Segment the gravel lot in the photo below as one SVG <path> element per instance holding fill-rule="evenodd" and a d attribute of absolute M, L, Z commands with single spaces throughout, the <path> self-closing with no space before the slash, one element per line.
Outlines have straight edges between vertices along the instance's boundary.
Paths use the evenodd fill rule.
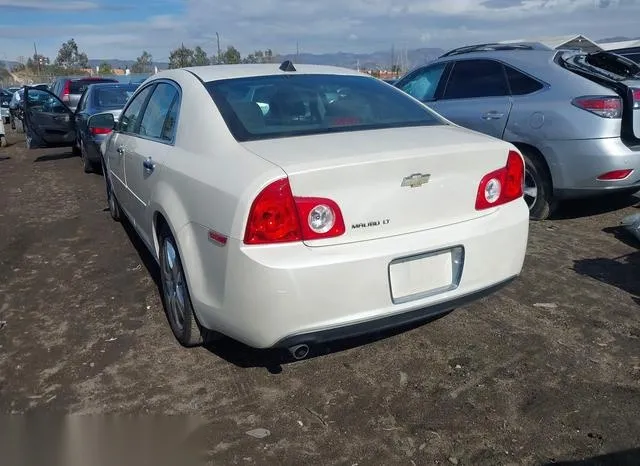
<path fill-rule="evenodd" d="M 157 271 L 129 228 L 112 221 L 107 210 L 102 176 L 83 174 L 80 160 L 63 149 L 26 151 L 23 141 L 9 134 L 10 146 L 0 152 L 0 413 L 113 413 L 194 414 L 201 420 L 194 434 L 202 441 L 213 464 L 542 464 L 577 461 L 615 453 L 599 463 L 593 461 L 579 464 L 640 464 L 640 257 L 636 244 L 614 228 L 623 216 L 634 211 L 632 198 L 623 206 L 609 201 L 573 203 L 564 207 L 556 220 L 532 224 L 527 258 L 522 277 L 500 293 L 429 324 L 406 332 L 321 348 L 312 359 L 291 363 L 279 353 L 255 351 L 226 340 L 208 348 L 184 349 L 174 341 L 161 306 L 157 285 Z"/>

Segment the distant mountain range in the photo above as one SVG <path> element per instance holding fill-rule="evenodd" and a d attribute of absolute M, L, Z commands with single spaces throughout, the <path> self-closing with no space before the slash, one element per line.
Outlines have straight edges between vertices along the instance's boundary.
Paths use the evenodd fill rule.
<path fill-rule="evenodd" d="M 341 66 L 342 67 L 368 69 L 389 69 L 393 64 L 398 65 L 404 69 L 411 69 L 434 60 L 445 51 L 439 48 L 417 48 L 419 49 L 405 50 L 397 49 L 393 52 L 389 50 L 370 53 L 349 53 L 343 52 L 319 54 L 308 53 L 277 55 L 273 60 L 277 62 L 291 59 L 294 63 Z M 131 68 L 136 60 L 106 59 L 89 59 L 89 65 L 94 68 L 106 62 L 113 68 L 122 69 Z M 596 42 L 605 43 L 632 40 L 640 40 L 640 36 L 634 38 L 617 36 L 603 39 Z M 168 62 L 153 62 L 160 70 L 168 68 Z M 14 61 L 5 61 L 6 66 L 10 68 L 19 63 Z"/>

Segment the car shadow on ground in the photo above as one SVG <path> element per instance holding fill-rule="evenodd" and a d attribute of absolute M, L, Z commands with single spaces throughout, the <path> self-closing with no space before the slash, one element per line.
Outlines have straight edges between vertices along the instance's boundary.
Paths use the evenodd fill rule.
<path fill-rule="evenodd" d="M 640 199 L 634 195 L 609 195 L 607 196 L 597 197 L 586 199 L 564 201 L 559 204 L 557 210 L 551 217 L 552 220 L 570 220 L 585 217 L 595 216 L 606 213 L 624 209 L 635 205 L 639 203 Z"/>
<path fill-rule="evenodd" d="M 35 159 L 34 162 L 35 163 L 53 161 L 68 159 L 78 157 L 70 151 L 65 151 L 65 152 L 47 155 L 40 156 Z"/>
<path fill-rule="evenodd" d="M 222 335 L 211 333 L 205 336 L 205 342 L 203 346 L 206 350 L 230 363 L 242 368 L 261 367 L 266 369 L 273 374 L 281 374 L 284 365 L 297 362 L 286 349 L 259 349 L 250 347 L 242 343 Z M 401 326 L 393 329 L 358 337 L 339 340 L 329 343 L 310 346 L 309 355 L 304 359 L 309 359 L 354 348 L 392 337 L 399 334 L 425 325 L 446 316 L 449 312 L 431 317 L 422 322 Z M 162 286 L 159 266 L 128 220 L 124 218 L 121 222 L 122 226 L 154 282 L 160 296 L 162 296 Z M 104 210 L 108 212 L 108 208 Z"/>
<path fill-rule="evenodd" d="M 636 251 L 628 254 L 610 259 L 608 258 L 595 258 L 578 260 L 574 261 L 574 271 L 580 275 L 587 276 L 599 281 L 616 287 L 632 295 L 635 302 L 640 304 L 640 282 L 637 280 L 640 275 L 640 251 Z M 627 232 L 621 227 L 616 227 L 612 228 L 606 228 L 602 231 L 613 235 L 624 243 L 637 248 L 640 245 L 631 234 Z"/>
<path fill-rule="evenodd" d="M 635 466 L 640 465 L 640 448 L 637 448 L 599 456 L 583 460 L 569 461 L 552 461 L 544 464 L 543 466 Z"/>
<path fill-rule="evenodd" d="M 0 156 L 0 161 L 10 160 L 12 158 L 9 156 Z"/>

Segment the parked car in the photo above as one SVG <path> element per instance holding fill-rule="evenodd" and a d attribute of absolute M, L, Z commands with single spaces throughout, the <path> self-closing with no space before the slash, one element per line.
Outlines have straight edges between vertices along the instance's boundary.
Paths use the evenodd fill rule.
<path fill-rule="evenodd" d="M 24 88 L 10 88 L 15 90 L 11 95 L 8 107 L 9 115 L 9 121 L 12 129 L 22 131 L 23 129 L 23 124 L 22 120 L 23 116 L 23 110 L 22 105 Z M 36 89 L 41 89 L 48 90 L 48 85 L 46 84 L 37 84 L 30 86 Z"/>
<path fill-rule="evenodd" d="M 58 97 L 73 111 L 75 111 L 79 100 L 86 87 L 93 84 L 109 82 L 114 83 L 118 82 L 116 79 L 96 77 L 90 77 L 74 78 L 65 77 L 56 79 L 49 89 Z"/>
<path fill-rule="evenodd" d="M 521 195 L 525 161 L 513 145 L 448 123 L 426 106 L 376 78 L 347 69 L 286 63 L 279 65 L 220 65 L 162 71 L 145 82 L 129 100 L 117 123 L 107 114 L 95 128 L 114 131 L 104 144 L 105 179 L 109 209 L 114 220 L 126 216 L 159 264 L 165 309 L 174 335 L 185 347 L 201 343 L 201 333 L 220 332 L 251 346 L 288 348 L 295 359 L 307 356 L 311 344 L 425 321 L 498 290 L 521 272 L 528 238 L 528 209 Z M 27 131 L 34 147 L 74 141 L 75 124 L 71 110 L 51 94 L 52 108 L 41 110 L 26 105 Z M 56 132 L 34 131 L 35 125 L 54 124 Z M 340 95 L 330 104 L 326 93 Z"/>
<path fill-rule="evenodd" d="M 552 212 L 557 200 L 617 192 L 632 193 L 640 188 L 640 69 L 632 62 L 606 52 L 586 54 L 578 51 L 555 51 L 538 44 L 484 44 L 452 50 L 433 62 L 409 73 L 399 80 L 396 86 L 423 102 L 454 123 L 513 143 L 523 154 L 526 160 L 525 197 L 533 219 L 546 219 Z"/>
<path fill-rule="evenodd" d="M 100 151 L 100 145 L 110 132 L 108 132 L 88 128 L 89 117 L 98 113 L 111 112 L 116 121 L 123 107 L 139 85 L 132 84 L 101 83 L 99 84 L 92 84 L 87 87 L 80 99 L 75 112 L 77 143 L 77 149 L 82 159 L 85 173 L 100 171 L 102 167 L 102 157 Z"/>
<path fill-rule="evenodd" d="M 11 99 L 12 95 L 9 91 L 4 89 L 0 89 L 0 118 L 2 118 L 2 123 L 9 124 L 10 117 L 9 106 Z"/>

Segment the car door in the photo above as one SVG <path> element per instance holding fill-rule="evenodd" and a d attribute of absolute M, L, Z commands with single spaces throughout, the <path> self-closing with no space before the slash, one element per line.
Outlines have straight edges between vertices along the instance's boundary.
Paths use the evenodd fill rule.
<path fill-rule="evenodd" d="M 118 124 L 107 148 L 105 156 L 109 174 L 114 192 L 126 214 L 131 215 L 127 207 L 130 203 L 130 199 L 131 195 L 126 186 L 125 161 L 127 154 L 127 148 L 130 140 L 137 132 L 144 107 L 155 85 L 151 85 L 142 89 L 134 95 L 123 110 L 119 118 Z"/>
<path fill-rule="evenodd" d="M 36 148 L 74 146 L 76 139 L 76 130 L 73 112 L 56 96 L 48 90 L 37 89 L 29 87 L 25 87 L 23 96 L 24 102 L 23 108 L 27 147 L 31 149 Z"/>
<path fill-rule="evenodd" d="M 140 235 L 148 244 L 152 244 L 152 216 L 148 207 L 154 187 L 163 174 L 164 163 L 168 156 L 173 144 L 178 110 L 180 103 L 180 94 L 177 84 L 167 81 L 159 81 L 145 107 L 136 136 L 131 136 L 127 149 L 125 160 L 125 168 L 127 188 L 131 195 L 129 207 L 132 216 L 135 220 L 135 225 Z"/>
<path fill-rule="evenodd" d="M 88 115 L 88 105 L 91 89 L 87 88 L 81 97 L 77 107 L 75 111 L 76 130 L 78 134 L 78 140 L 82 142 L 82 143 L 86 143 L 87 121 L 90 115 Z"/>
<path fill-rule="evenodd" d="M 502 63 L 487 59 L 467 59 L 454 62 L 443 92 L 442 98 L 430 103 L 431 107 L 448 119 L 461 126 L 499 138 L 502 138 L 511 111 L 512 103 L 505 71 Z"/>

